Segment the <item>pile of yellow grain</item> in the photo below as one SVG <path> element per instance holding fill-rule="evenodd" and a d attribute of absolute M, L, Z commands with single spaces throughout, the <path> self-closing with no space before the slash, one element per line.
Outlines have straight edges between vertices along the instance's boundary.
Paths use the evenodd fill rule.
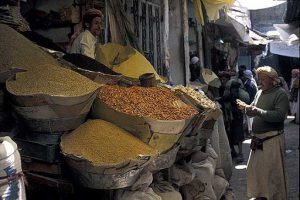
<path fill-rule="evenodd" d="M 11 93 L 15 95 L 35 95 L 42 94 L 54 96 L 74 97 L 83 95 L 88 94 L 96 90 L 99 86 L 98 84 L 83 76 L 71 70 L 64 68 L 48 64 L 48 65 L 39 66 L 39 68 L 33 68 L 25 72 L 17 73 L 15 81 L 7 81 L 6 84 L 7 90 Z"/>
<path fill-rule="evenodd" d="M 189 118 L 193 116 L 199 112 L 191 106 L 186 104 L 174 95 L 173 92 L 166 88 L 158 87 L 141 87 L 135 86 L 131 87 L 109 86 L 102 86 L 100 90 L 98 97 L 105 103 L 114 109 L 120 112 L 135 116 L 148 117 L 153 119 L 168 120 L 180 120 Z"/>
<path fill-rule="evenodd" d="M 49 64 L 58 65 L 58 62 L 50 55 L 43 51 L 43 50 L 26 38 L 13 29 L 6 25 L 0 23 L 0 72 L 6 71 L 12 67 L 16 67 L 24 69 L 29 69 L 38 67 L 44 64 Z"/>
<path fill-rule="evenodd" d="M 151 156 L 157 155 L 157 151 L 133 136 L 126 131 L 109 122 L 98 119 L 88 121 L 75 130 L 69 134 L 64 134 L 61 139 L 61 146 L 62 150 L 65 154 L 69 154 L 84 158 L 92 162 L 94 166 L 109 165 L 114 165 L 118 164 L 123 163 L 129 160 L 136 160 L 140 155 L 144 155 Z"/>

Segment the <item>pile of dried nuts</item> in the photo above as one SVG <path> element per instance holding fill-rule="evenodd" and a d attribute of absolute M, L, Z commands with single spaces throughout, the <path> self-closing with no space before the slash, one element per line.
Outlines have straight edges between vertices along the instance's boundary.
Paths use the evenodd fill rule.
<path fill-rule="evenodd" d="M 216 104 L 207 97 L 199 92 L 194 90 L 193 88 L 189 87 L 185 87 L 181 85 L 179 86 L 177 86 L 173 89 L 176 91 L 180 91 L 186 94 L 196 101 L 198 106 L 201 108 L 210 109 L 214 109 L 216 108 Z"/>

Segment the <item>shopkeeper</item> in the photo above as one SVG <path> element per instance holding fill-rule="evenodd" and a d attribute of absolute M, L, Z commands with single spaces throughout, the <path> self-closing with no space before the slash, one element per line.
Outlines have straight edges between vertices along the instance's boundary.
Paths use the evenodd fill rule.
<path fill-rule="evenodd" d="M 69 45 L 68 53 L 73 53 L 82 54 L 94 59 L 95 59 L 95 46 L 98 40 L 98 36 L 99 36 L 103 28 L 103 15 L 100 10 L 94 9 L 89 9 L 85 14 L 83 17 L 82 24 L 82 28 L 72 36 L 70 40 Z"/>

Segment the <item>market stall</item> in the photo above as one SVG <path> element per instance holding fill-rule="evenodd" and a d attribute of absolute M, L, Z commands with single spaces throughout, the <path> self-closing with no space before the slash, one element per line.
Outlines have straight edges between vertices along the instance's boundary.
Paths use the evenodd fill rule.
<path fill-rule="evenodd" d="M 63 56 L 55 56 L 34 44 L 6 25 L 0 25 L 0 31 L 7 35 L 13 35 L 23 45 L 14 47 L 14 41 L 10 40 L 1 41 L 6 42 L 9 47 L 4 56 L 16 58 L 12 64 L 7 58 L 0 61 L 0 75 L 2 75 L 1 96 L 9 106 L 8 112 L 14 114 L 16 123 L 8 132 L 17 144 L 21 154 L 23 171 L 28 180 L 27 191 L 33 190 L 40 185 L 56 190 L 60 196 L 68 195 L 71 197 L 83 195 L 92 191 L 105 191 L 103 199 L 157 199 L 168 200 L 191 199 L 199 194 L 219 200 L 228 185 L 221 161 L 221 148 L 217 151 L 212 144 L 220 144 L 219 136 L 216 140 L 212 135 L 220 135 L 218 131 L 222 124 L 220 120 L 221 112 L 215 103 L 199 92 L 191 88 L 182 86 L 171 87 L 161 78 L 148 62 L 144 70 L 143 65 L 133 74 L 133 65 L 147 59 L 135 50 L 120 59 L 118 64 L 111 67 L 108 60 L 117 60 L 112 57 L 103 63 L 82 56 L 62 53 Z M 150 72 L 156 80 L 149 85 L 141 83 L 139 78 Z M 18 67 L 21 71 L 11 71 L 12 67 Z M 31 56 L 34 61 L 27 58 Z"/>

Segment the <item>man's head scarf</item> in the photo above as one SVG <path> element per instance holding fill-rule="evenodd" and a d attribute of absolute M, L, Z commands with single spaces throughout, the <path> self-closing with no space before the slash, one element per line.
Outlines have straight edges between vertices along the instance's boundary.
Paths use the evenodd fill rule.
<path fill-rule="evenodd" d="M 300 76 L 299 75 L 299 69 L 292 69 L 292 71 L 291 72 L 294 77 Z"/>
<path fill-rule="evenodd" d="M 195 56 L 193 58 L 192 56 L 191 63 L 192 64 L 197 64 L 195 63 L 199 62 L 199 58 Z"/>
<path fill-rule="evenodd" d="M 273 85 L 277 85 L 281 83 L 279 82 L 281 82 L 277 72 L 276 71 L 276 70 L 268 66 L 265 66 L 257 68 L 256 73 L 258 74 L 256 75 L 263 74 L 264 74 L 271 78 L 273 81 Z"/>
<path fill-rule="evenodd" d="M 97 9 L 93 8 L 90 9 L 89 9 L 85 12 L 85 16 L 93 15 L 98 16 L 102 18 L 103 18 L 103 15 L 101 11 Z"/>
<path fill-rule="evenodd" d="M 101 22 L 103 22 L 103 17 L 104 17 L 101 11 L 97 9 L 93 8 L 89 9 L 85 12 L 85 13 L 83 17 L 82 24 L 84 29 L 88 28 L 88 25 L 87 27 L 86 23 L 90 24 L 94 18 L 99 17 L 101 18 Z"/>
<path fill-rule="evenodd" d="M 251 80 L 253 77 L 253 75 L 251 71 L 249 70 L 245 70 L 243 73 L 244 77 Z"/>

